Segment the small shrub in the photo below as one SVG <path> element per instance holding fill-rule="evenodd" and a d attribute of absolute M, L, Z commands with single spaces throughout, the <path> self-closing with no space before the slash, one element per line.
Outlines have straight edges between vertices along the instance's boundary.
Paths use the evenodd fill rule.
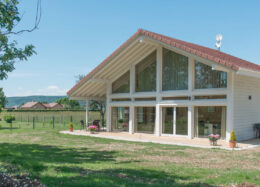
<path fill-rule="evenodd" d="M 5 114 L 4 119 L 7 123 L 12 123 L 15 119 L 15 117 L 11 115 L 6 115 Z"/>
<path fill-rule="evenodd" d="M 236 136 L 234 131 L 232 131 L 230 137 L 230 141 L 236 141 Z"/>

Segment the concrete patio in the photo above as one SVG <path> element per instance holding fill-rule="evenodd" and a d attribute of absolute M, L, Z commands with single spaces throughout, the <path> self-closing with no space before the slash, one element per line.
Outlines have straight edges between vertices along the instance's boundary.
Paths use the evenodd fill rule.
<path fill-rule="evenodd" d="M 209 141 L 207 138 L 200 138 L 188 139 L 184 137 L 161 136 L 156 136 L 152 134 L 146 134 L 140 133 L 130 134 L 127 132 L 97 132 L 93 134 L 91 134 L 88 132 L 84 130 L 76 130 L 73 132 L 66 131 L 62 131 L 59 133 L 65 134 L 78 135 L 96 137 L 111 139 L 117 140 L 121 140 L 139 142 L 147 142 L 163 144 L 176 145 L 184 146 L 188 146 L 202 148 L 218 148 L 228 150 L 241 150 L 253 148 L 259 146 L 260 146 L 260 139 L 253 139 L 245 141 L 242 141 L 237 143 L 237 147 L 233 149 L 229 147 L 229 143 L 223 140 L 218 140 L 218 145 L 216 146 L 210 146 Z"/>

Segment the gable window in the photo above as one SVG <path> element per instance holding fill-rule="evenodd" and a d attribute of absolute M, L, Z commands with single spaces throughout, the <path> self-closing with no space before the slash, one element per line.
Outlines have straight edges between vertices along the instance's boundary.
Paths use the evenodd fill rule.
<path fill-rule="evenodd" d="M 129 93 L 130 89 L 130 71 L 128 71 L 115 81 L 112 84 L 112 93 Z"/>
<path fill-rule="evenodd" d="M 214 70 L 212 70 L 212 67 L 197 61 L 195 61 L 195 89 L 199 89 L 216 88 L 227 88 L 227 73 L 225 72 Z"/>
<path fill-rule="evenodd" d="M 163 48 L 163 57 L 162 76 L 162 89 L 163 91 L 172 90 L 187 90 L 188 88 L 188 57 L 182 55 L 174 52 L 167 49 Z"/>
<path fill-rule="evenodd" d="M 151 92 L 156 91 L 156 51 L 155 51 L 152 53 L 141 61 L 141 62 L 137 64 L 135 68 L 136 88 L 135 92 Z"/>

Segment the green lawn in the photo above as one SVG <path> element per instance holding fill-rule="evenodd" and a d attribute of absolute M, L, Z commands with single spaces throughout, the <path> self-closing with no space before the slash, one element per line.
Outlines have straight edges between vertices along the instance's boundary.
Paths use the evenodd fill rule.
<path fill-rule="evenodd" d="M 61 125 L 55 127 L 55 129 L 38 126 L 34 129 L 28 128 L 15 129 L 11 130 L 1 121 L 2 130 L 0 128 L 0 172 L 9 172 L 13 174 L 31 173 L 32 178 L 37 178 L 44 184 L 48 186 L 140 186 L 148 185 L 155 186 L 199 186 L 203 183 L 213 185 L 225 185 L 241 183 L 246 181 L 252 183 L 260 185 L 260 148 L 241 151 L 230 151 L 215 149 L 203 149 L 187 147 L 146 143 L 127 142 L 82 136 L 78 136 L 59 134 L 59 130 L 66 128 Z"/>

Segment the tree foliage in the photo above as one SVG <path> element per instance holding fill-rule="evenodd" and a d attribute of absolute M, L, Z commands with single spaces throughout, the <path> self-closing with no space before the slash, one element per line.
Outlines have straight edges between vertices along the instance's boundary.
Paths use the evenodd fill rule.
<path fill-rule="evenodd" d="M 106 105 L 104 101 L 100 101 L 92 100 L 90 103 L 90 108 L 92 108 L 94 110 L 99 112 L 100 114 L 101 119 L 102 127 L 104 127 L 105 115 L 106 109 Z"/>
<path fill-rule="evenodd" d="M 79 81 L 80 83 L 80 79 L 81 80 L 86 76 L 84 75 L 80 74 L 76 76 L 75 75 L 76 81 L 76 85 Z"/>
<path fill-rule="evenodd" d="M 5 107 L 8 102 L 8 101 L 3 91 L 3 88 L 0 88 L 0 111 L 1 113 L 1 108 Z"/>
<path fill-rule="evenodd" d="M 11 72 L 15 69 L 14 64 L 18 61 L 28 60 L 27 59 L 34 54 L 36 54 L 34 46 L 30 44 L 26 45 L 22 48 L 18 48 L 18 42 L 15 40 L 11 40 L 11 36 L 23 33 L 24 32 L 31 32 L 36 29 L 37 29 L 40 21 L 41 15 L 40 0 L 38 0 L 37 6 L 37 10 L 34 27 L 31 29 L 27 29 L 16 31 L 14 30 L 16 25 L 21 21 L 21 16 L 18 9 L 18 4 L 19 4 L 18 0 L 1 0 L 0 3 L 0 80 L 7 79 L 7 73 Z"/>
<path fill-rule="evenodd" d="M 66 109 L 80 109 L 80 105 L 78 101 L 74 100 L 70 100 L 68 97 L 64 97 L 66 98 L 58 99 L 56 102 L 65 106 L 63 107 Z"/>

